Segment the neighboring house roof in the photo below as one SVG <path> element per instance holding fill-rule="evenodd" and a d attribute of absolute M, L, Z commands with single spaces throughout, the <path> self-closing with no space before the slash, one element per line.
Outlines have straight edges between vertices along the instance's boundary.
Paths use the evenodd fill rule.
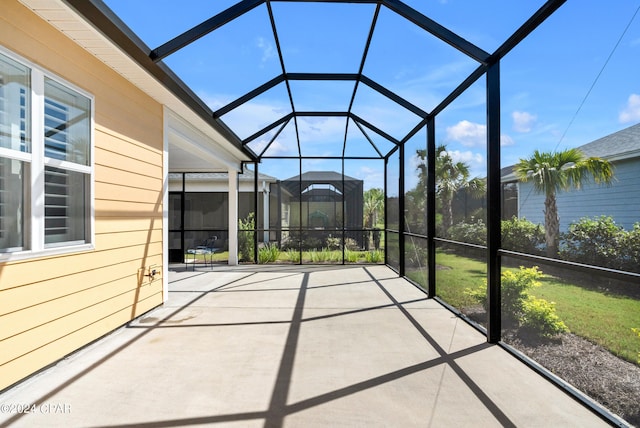
<path fill-rule="evenodd" d="M 581 146 L 577 148 L 587 157 L 600 157 L 612 161 L 616 161 L 640 157 L 640 123 L 637 124 L 608 135 Z M 513 172 L 515 165 L 511 165 L 501 169 L 501 175 L 502 181 L 511 181 L 516 179 Z"/>
<path fill-rule="evenodd" d="M 637 124 L 594 141 L 585 145 L 578 147 L 587 157 L 601 157 L 610 160 L 620 160 L 640 156 L 640 123 Z"/>
<path fill-rule="evenodd" d="M 253 181 L 255 175 L 255 171 L 247 168 L 244 168 L 243 172 L 238 175 L 240 181 Z M 269 175 L 258 172 L 258 180 L 263 181 L 272 182 L 276 182 L 277 178 Z"/>
<path fill-rule="evenodd" d="M 501 171 L 501 181 L 510 181 L 515 180 L 515 176 L 514 171 L 515 165 L 510 165 L 510 166 L 502 168 Z"/>
<path fill-rule="evenodd" d="M 319 183 L 332 183 L 336 182 L 338 183 L 342 181 L 342 175 L 339 173 L 331 171 L 310 171 L 302 174 L 302 176 L 297 176 L 291 177 L 283 181 L 309 181 Z M 344 180 L 347 181 L 361 181 L 361 180 L 345 175 L 344 176 Z"/>
<path fill-rule="evenodd" d="M 363 181 L 355 178 L 344 175 L 344 181 L 342 174 L 332 171 L 310 171 L 299 175 L 291 177 L 281 182 L 281 188 L 286 190 L 291 195 L 301 195 L 305 197 L 304 190 L 315 184 L 329 184 L 333 186 L 347 197 L 362 198 L 362 185 Z M 358 189 L 360 189 L 358 193 L 352 193 Z"/>
<path fill-rule="evenodd" d="M 208 172 L 206 173 L 188 173 L 188 180 L 199 181 L 228 181 L 228 173 L 224 172 Z M 254 170 L 245 169 L 242 174 L 238 174 L 239 181 L 253 181 L 255 176 Z M 277 182 L 276 178 L 266 174 L 258 173 L 258 178 L 260 181 L 273 182 Z M 182 179 L 182 173 L 169 173 L 169 177 L 172 179 Z"/>

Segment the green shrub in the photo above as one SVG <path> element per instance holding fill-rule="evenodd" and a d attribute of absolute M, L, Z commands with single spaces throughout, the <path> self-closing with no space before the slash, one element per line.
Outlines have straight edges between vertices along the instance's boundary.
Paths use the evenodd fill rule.
<path fill-rule="evenodd" d="M 627 271 L 640 273 L 640 223 L 636 223 L 631 231 L 628 231 L 624 233 L 619 243 L 619 252 L 621 255 L 620 268 Z"/>
<path fill-rule="evenodd" d="M 238 250 L 240 261 L 253 261 L 254 257 L 254 240 L 255 222 L 254 213 L 250 213 L 245 219 L 238 219 Z"/>
<path fill-rule="evenodd" d="M 333 252 L 325 248 L 320 249 L 322 250 L 312 249 L 307 252 L 312 263 L 323 263 L 329 261 L 331 261 Z"/>
<path fill-rule="evenodd" d="M 516 251 L 531 254 L 541 254 L 543 245 L 545 244 L 545 232 L 543 226 L 533 223 L 525 218 L 518 218 L 514 216 L 509 220 L 503 220 L 501 223 L 501 247 L 507 250 Z"/>
<path fill-rule="evenodd" d="M 632 328 L 633 332 L 638 335 L 639 339 L 640 337 L 640 328 Z M 638 364 L 640 364 L 640 352 L 638 352 Z"/>
<path fill-rule="evenodd" d="M 632 330 L 638 337 L 639 339 L 640 337 L 640 328 L 632 328 Z M 638 361 L 640 362 L 640 352 L 638 355 L 639 359 Z"/>
<path fill-rule="evenodd" d="M 563 236 L 563 245 L 560 254 L 565 259 L 586 264 L 615 268 L 620 268 L 621 260 L 620 247 L 620 243 L 624 238 L 624 229 L 620 226 L 616 225 L 612 217 L 608 216 L 602 216 L 591 218 L 585 217 L 580 219 L 576 222 L 570 224 L 569 229 Z"/>
<path fill-rule="evenodd" d="M 502 242 L 502 247 L 509 250 L 523 252 L 531 254 L 538 254 L 542 253 L 542 246 L 545 242 L 544 229 L 541 225 L 537 225 L 523 218 L 519 219 L 514 217 L 509 220 L 504 220 L 501 222 Z M 449 229 L 448 236 L 451 240 L 481 245 L 486 245 L 487 228 L 483 220 L 480 219 L 474 222 L 462 222 L 455 224 Z"/>
<path fill-rule="evenodd" d="M 541 275 L 536 266 L 529 269 L 521 267 L 519 271 L 515 272 L 508 270 L 503 271 L 501 277 L 501 311 L 504 324 L 516 324 L 522 312 L 524 302 L 528 297 L 526 290 L 538 285 L 538 280 Z M 486 279 L 485 283 L 475 289 L 466 289 L 465 294 L 473 298 L 481 304 L 486 311 L 488 311 L 488 301 Z"/>
<path fill-rule="evenodd" d="M 358 259 L 358 252 L 350 250 L 346 248 L 345 249 L 345 262 L 352 263 L 356 263 Z"/>
<path fill-rule="evenodd" d="M 472 223 L 463 222 L 457 223 L 450 227 L 448 231 L 448 238 L 457 241 L 481 245 L 486 245 L 487 228 L 484 222 L 480 219 Z"/>
<path fill-rule="evenodd" d="M 550 336 L 567 331 L 567 327 L 556 314 L 554 304 L 542 299 L 538 299 L 528 294 L 529 290 L 540 285 L 539 279 L 544 275 L 537 267 L 528 268 L 520 267 L 519 271 L 504 270 L 501 275 L 501 304 L 502 318 L 505 325 L 509 326 L 526 328 L 542 336 Z M 487 285 L 485 284 L 475 289 L 466 289 L 465 293 L 480 303 L 488 311 Z"/>
<path fill-rule="evenodd" d="M 286 252 L 288 257 L 291 262 L 296 263 L 300 263 L 300 251 L 297 249 L 293 248 L 289 248 Z"/>
<path fill-rule="evenodd" d="M 545 337 L 551 337 L 564 332 L 568 331 L 568 328 L 555 312 L 555 303 L 529 296 L 523 303 L 522 314 L 520 321 L 520 326 L 531 330 Z"/>
<path fill-rule="evenodd" d="M 358 244 L 355 239 L 351 238 L 346 238 L 345 241 L 345 248 L 352 251 L 356 251 L 360 249 L 359 245 Z"/>
<path fill-rule="evenodd" d="M 343 240 L 339 237 L 335 237 L 329 236 L 326 240 L 327 249 L 328 248 L 333 250 L 340 249 L 341 249 L 342 241 Z"/>
<path fill-rule="evenodd" d="M 640 339 L 640 328 L 632 328 L 632 331 L 637 334 L 637 335 Z M 638 360 L 637 360 L 640 365 L 640 353 L 638 353 Z"/>
<path fill-rule="evenodd" d="M 329 251 L 329 256 L 328 260 L 332 262 L 342 262 L 342 251 L 340 250 L 331 250 L 333 251 Z"/>
<path fill-rule="evenodd" d="M 322 240 L 320 238 L 311 236 L 313 237 L 308 237 L 303 240 L 301 245 L 304 250 L 315 250 L 322 247 L 324 244 Z"/>
<path fill-rule="evenodd" d="M 259 248 L 258 255 L 258 264 L 264 264 L 277 261 L 280 254 L 280 249 L 274 244 L 267 244 L 264 248 Z"/>
<path fill-rule="evenodd" d="M 540 285 L 539 280 L 543 275 L 537 266 L 530 268 L 521 268 L 517 271 L 506 270 L 502 272 L 501 277 L 502 316 L 508 320 L 519 321 L 523 313 L 525 301 L 529 298 L 528 291 L 529 290 Z"/>
<path fill-rule="evenodd" d="M 365 258 L 368 263 L 379 263 L 383 261 L 384 259 L 384 252 L 379 250 L 372 250 L 374 251 L 369 251 L 365 253 Z"/>

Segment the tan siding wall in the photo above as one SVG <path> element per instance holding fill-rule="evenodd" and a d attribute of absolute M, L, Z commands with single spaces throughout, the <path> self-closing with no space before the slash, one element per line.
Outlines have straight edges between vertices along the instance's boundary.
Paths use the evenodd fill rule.
<path fill-rule="evenodd" d="M 163 164 L 162 107 L 101 62 L 84 51 L 66 37 L 14 0 L 5 0 L 0 17 L 0 44 L 92 94 L 95 98 L 95 250 L 73 254 L 12 262 L 0 263 L 0 390 L 5 388 L 98 338 L 162 303 L 162 280 L 158 275 L 152 282 L 142 274 L 151 265 L 162 269 L 162 202 Z"/>

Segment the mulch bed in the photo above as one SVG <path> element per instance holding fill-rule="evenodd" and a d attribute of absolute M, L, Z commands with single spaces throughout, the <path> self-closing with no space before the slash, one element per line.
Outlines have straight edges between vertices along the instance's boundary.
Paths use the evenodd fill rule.
<path fill-rule="evenodd" d="M 503 338 L 504 342 L 509 344 L 534 360 L 544 367 L 576 388 L 580 390 L 612 412 L 634 426 L 640 426 L 640 366 L 629 362 L 617 357 L 602 347 L 592 343 L 585 339 L 570 333 L 563 334 L 552 340 L 542 341 L 534 338 L 507 333 Z"/>
<path fill-rule="evenodd" d="M 552 339 L 545 339 L 521 330 L 507 330 L 502 333 L 503 341 L 527 356 L 595 401 L 633 426 L 640 427 L 640 366 L 617 357 L 603 347 L 574 334 L 568 333 L 561 334 Z M 480 307 L 465 308 L 464 314 L 481 325 L 486 318 L 486 314 Z"/>

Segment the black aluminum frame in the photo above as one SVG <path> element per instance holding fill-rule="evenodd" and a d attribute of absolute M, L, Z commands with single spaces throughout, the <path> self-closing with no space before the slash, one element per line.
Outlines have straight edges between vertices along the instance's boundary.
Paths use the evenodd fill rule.
<path fill-rule="evenodd" d="M 384 192 L 386 201 L 388 164 L 391 155 L 400 149 L 399 203 L 403 205 L 404 185 L 404 144 L 424 127 L 427 131 L 427 225 L 426 238 L 428 246 L 428 295 L 432 298 L 437 297 L 435 270 L 435 242 L 445 241 L 435 236 L 435 131 L 437 115 L 482 77 L 486 76 L 487 126 L 487 278 L 490 311 L 487 326 L 487 340 L 509 349 L 500 339 L 500 271 L 501 257 L 507 256 L 590 272 L 640 284 L 640 274 L 619 271 L 504 250 L 500 248 L 500 60 L 566 2 L 566 0 L 548 0 L 493 53 L 488 53 L 398 0 L 243 0 L 160 46 L 150 49 L 114 14 L 99 0 L 63 0 L 131 57 L 229 141 L 251 158 L 257 164 L 262 159 L 299 159 L 301 172 L 303 159 L 312 157 L 302 156 L 296 118 L 307 116 L 339 116 L 348 118 L 345 133 L 345 141 L 350 120 L 354 123 L 379 155 L 377 158 L 352 158 L 343 156 L 337 159 L 363 159 L 382 159 L 384 163 Z M 209 33 L 263 4 L 267 7 L 282 69 L 281 74 L 214 112 L 209 109 L 173 72 L 162 63 L 163 59 Z M 478 67 L 431 111 L 426 112 L 363 74 L 363 69 L 381 7 L 396 13 L 464 54 L 478 63 Z M 274 2 L 315 2 L 376 4 L 375 10 L 358 72 L 349 74 L 315 73 L 290 73 L 286 71 L 271 6 Z M 292 112 L 243 140 L 230 130 L 220 118 L 226 113 L 281 83 L 286 83 Z M 404 138 L 397 139 L 351 112 L 356 92 L 361 83 L 367 86 L 418 117 L 420 121 Z M 293 80 L 345 80 L 354 82 L 354 89 L 348 109 L 340 112 L 304 112 L 296 110 L 289 83 Z M 264 155 L 278 135 L 291 121 L 295 124 L 299 157 L 270 157 Z M 268 132 L 279 127 L 276 134 L 259 154 L 254 153 L 247 144 Z M 368 135 L 368 130 L 392 143 L 394 147 L 387 153 L 381 152 Z M 584 402 L 608 422 L 616 424 L 617 420 L 602 412 L 577 393 L 569 391 L 576 399 Z M 399 216 L 400 256 L 404 257 L 404 234 L 403 216 Z M 388 208 L 385 203 L 385 236 L 388 232 Z M 538 370 L 546 377 L 554 378 L 543 370 Z M 403 261 L 399 273 L 404 274 Z M 389 260 L 385 252 L 385 264 Z"/>

